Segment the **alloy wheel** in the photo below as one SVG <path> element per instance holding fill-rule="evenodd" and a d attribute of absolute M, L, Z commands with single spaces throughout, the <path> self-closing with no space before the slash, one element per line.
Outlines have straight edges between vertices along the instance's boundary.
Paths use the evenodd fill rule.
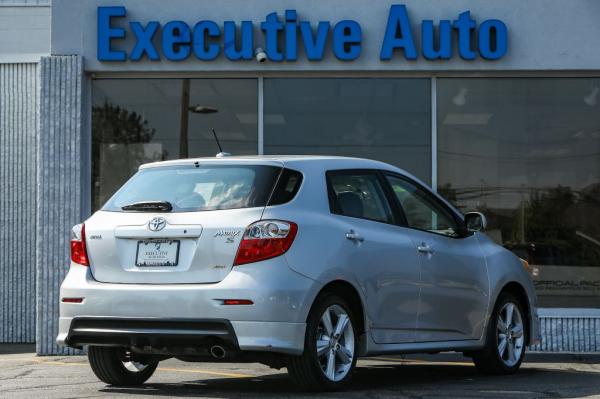
<path fill-rule="evenodd" d="M 500 358 L 506 366 L 511 367 L 519 362 L 523 353 L 524 341 L 524 328 L 522 316 L 518 306 L 511 302 L 507 302 L 502 308 L 498 314 L 497 329 L 497 347 Z"/>
<path fill-rule="evenodd" d="M 132 353 L 128 351 L 125 351 L 121 356 L 121 362 L 126 369 L 131 372 L 140 372 L 147 368 L 149 366 L 146 364 L 141 362 L 135 361 L 132 358 Z"/>
<path fill-rule="evenodd" d="M 124 367 L 128 370 L 132 372 L 140 372 L 144 370 L 147 366 L 147 365 L 142 363 L 130 361 L 128 362 L 123 362 Z"/>
<path fill-rule="evenodd" d="M 355 347 L 354 334 L 352 323 L 348 314 L 340 305 L 331 305 L 325 310 L 320 319 L 317 334 L 316 347 L 317 355 L 322 371 L 327 379 L 333 382 L 341 381 L 348 373 L 352 367 Z"/>

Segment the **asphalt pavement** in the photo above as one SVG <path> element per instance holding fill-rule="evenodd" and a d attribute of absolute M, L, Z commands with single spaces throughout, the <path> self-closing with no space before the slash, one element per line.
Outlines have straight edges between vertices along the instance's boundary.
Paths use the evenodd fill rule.
<path fill-rule="evenodd" d="M 157 373 L 142 387 L 124 388 L 108 386 L 95 378 L 84 356 L 60 357 L 39 357 L 30 352 L 33 347 L 13 347 L 0 345 L 0 398 L 134 398 L 194 397 L 199 398 L 364 398 L 510 398 L 600 398 L 600 356 L 544 355 L 528 354 L 520 372 L 512 376 L 491 376 L 479 374 L 468 359 L 458 355 L 451 355 L 366 358 L 359 360 L 352 384 L 343 392 L 317 394 L 298 391 L 291 383 L 284 369 L 276 370 L 257 364 L 205 363 L 187 363 L 176 360 L 161 361 Z"/>

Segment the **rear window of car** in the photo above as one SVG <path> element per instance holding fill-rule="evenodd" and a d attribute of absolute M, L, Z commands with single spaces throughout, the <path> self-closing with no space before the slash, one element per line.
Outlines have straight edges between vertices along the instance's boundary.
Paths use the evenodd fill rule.
<path fill-rule="evenodd" d="M 108 211 L 121 211 L 124 206 L 142 202 L 155 201 L 169 202 L 172 206 L 172 212 L 182 212 L 233 209 L 265 206 L 282 170 L 281 167 L 262 165 L 190 165 L 142 169 L 129 180 L 105 205 L 102 209 Z"/>

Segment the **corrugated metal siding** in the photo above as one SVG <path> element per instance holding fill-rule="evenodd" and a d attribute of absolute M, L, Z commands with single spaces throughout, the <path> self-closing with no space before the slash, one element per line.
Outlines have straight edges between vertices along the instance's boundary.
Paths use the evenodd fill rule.
<path fill-rule="evenodd" d="M 36 205 L 37 141 L 38 77 L 36 64 L 0 64 L 0 343 L 32 343 L 35 339 L 35 303 L 36 299 L 35 278 L 35 255 Z"/>
<path fill-rule="evenodd" d="M 51 4 L 51 0 L 0 0 L 0 6 L 50 6 Z"/>
<path fill-rule="evenodd" d="M 38 288 L 37 319 L 38 327 L 36 341 L 38 354 L 71 354 L 76 352 L 57 347 L 55 340 L 58 331 L 59 287 L 67 271 L 70 257 L 69 240 L 71 227 L 82 220 L 82 133 L 82 85 L 83 81 L 82 60 L 81 56 L 42 57 L 40 65 L 40 84 L 41 88 L 39 149 L 38 158 L 39 169 L 38 178 L 37 280 Z"/>
<path fill-rule="evenodd" d="M 529 348 L 530 351 L 548 352 L 595 353 L 600 353 L 600 318 L 595 317 L 550 316 L 552 317 L 542 317 L 541 321 L 542 343 Z"/>

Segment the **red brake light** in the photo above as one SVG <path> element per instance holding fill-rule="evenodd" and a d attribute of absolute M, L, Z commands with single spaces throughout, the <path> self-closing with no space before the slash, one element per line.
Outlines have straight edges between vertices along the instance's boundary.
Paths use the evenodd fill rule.
<path fill-rule="evenodd" d="M 82 303 L 84 298 L 72 297 L 65 297 L 64 299 L 63 297 L 61 301 L 64 303 Z"/>
<path fill-rule="evenodd" d="M 265 260 L 282 255 L 290 248 L 297 233 L 297 223 L 275 220 L 264 220 L 252 224 L 247 227 L 238 249 L 236 257 L 234 261 L 234 266 Z"/>
<path fill-rule="evenodd" d="M 253 305 L 253 301 L 245 299 L 224 299 L 223 301 L 223 305 Z"/>
<path fill-rule="evenodd" d="M 71 235 L 70 247 L 71 249 L 71 260 L 76 263 L 85 266 L 89 266 L 89 260 L 87 254 L 85 240 L 85 224 L 80 224 L 73 227 Z"/>

